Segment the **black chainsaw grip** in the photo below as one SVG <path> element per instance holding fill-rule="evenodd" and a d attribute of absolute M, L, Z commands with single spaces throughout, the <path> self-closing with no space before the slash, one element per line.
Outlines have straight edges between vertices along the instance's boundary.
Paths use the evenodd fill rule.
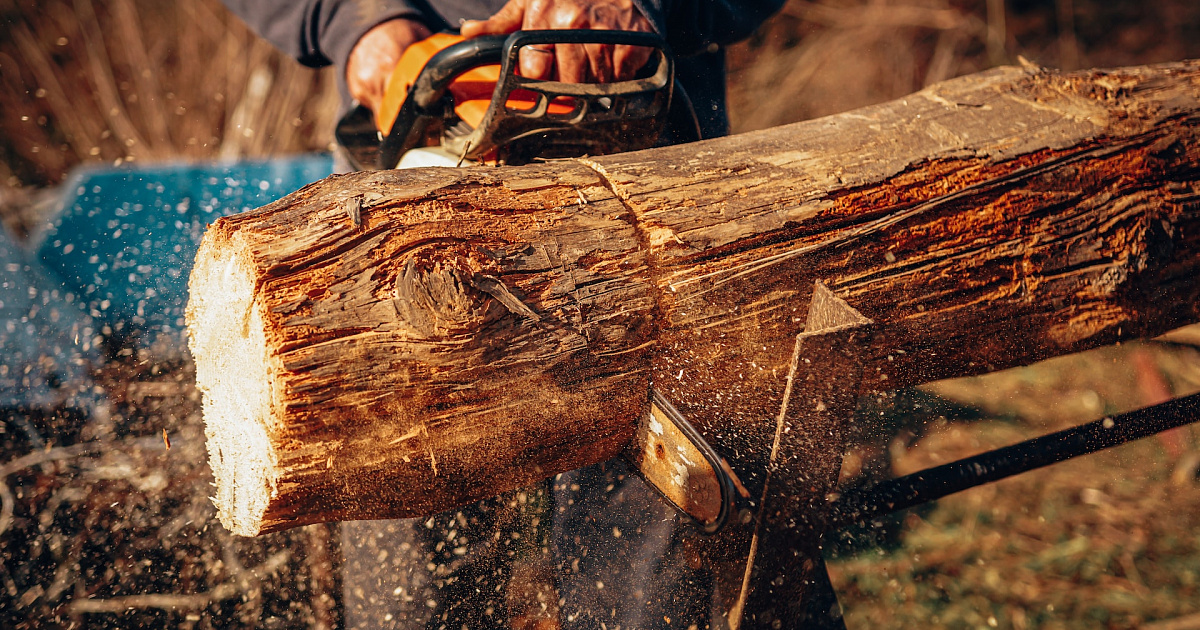
<path fill-rule="evenodd" d="M 637 46 L 663 50 L 665 43 L 657 34 L 627 31 L 565 29 L 560 30 L 543 30 L 517 31 L 508 35 L 491 35 L 474 38 L 449 46 L 433 56 L 414 82 L 411 92 L 415 105 L 422 110 L 432 107 L 439 102 L 454 79 L 475 67 L 498 64 L 507 60 L 506 68 L 516 66 L 518 53 L 521 47 L 542 44 L 597 44 Z"/>
<path fill-rule="evenodd" d="M 415 105 L 423 110 L 438 104 L 453 80 L 462 74 L 478 66 L 500 64 L 508 35 L 489 35 L 467 40 L 450 46 L 436 53 L 427 63 L 414 82 L 411 92 Z"/>
<path fill-rule="evenodd" d="M 403 153 L 423 143 L 430 121 L 442 116 L 445 107 L 444 98 L 452 81 L 474 67 L 501 64 L 501 76 L 493 100 L 499 99 L 502 106 L 509 91 L 518 86 L 535 91 L 549 90 L 558 94 L 590 97 L 638 93 L 647 89 L 647 79 L 638 79 L 607 84 L 573 84 L 525 79 L 516 76 L 519 49 L 526 46 L 541 44 L 600 44 L 648 47 L 658 51 L 661 58 L 669 60 L 669 52 L 663 39 L 656 34 L 613 30 L 520 30 L 507 35 L 489 35 L 468 40 L 449 46 L 431 57 L 416 79 L 398 113 L 390 134 L 383 139 L 378 156 L 378 168 L 394 168 Z M 477 150 L 482 148 L 477 142 L 473 147 Z"/>

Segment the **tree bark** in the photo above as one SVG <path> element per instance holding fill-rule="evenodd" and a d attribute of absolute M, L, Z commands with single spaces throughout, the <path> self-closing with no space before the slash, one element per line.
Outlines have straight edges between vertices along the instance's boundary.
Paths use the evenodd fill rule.
<path fill-rule="evenodd" d="M 861 369 L 864 387 L 884 389 L 998 369 L 1133 337 L 1154 335 L 1200 317 L 1200 62 L 1064 74 L 1033 68 L 1002 68 L 938 84 L 901 100 L 790 126 L 694 144 L 524 167 L 367 172 L 329 178 L 257 211 L 219 220 L 206 233 L 192 276 L 188 319 L 223 524 L 250 536 L 310 522 L 425 515 L 611 457 L 631 438 L 652 384 L 665 393 L 728 461 L 752 496 L 760 494 L 794 348 L 816 280 L 874 323 Z M 822 464 L 811 489 L 832 487 L 837 466 Z M 840 439 L 807 449 L 841 453 Z"/>

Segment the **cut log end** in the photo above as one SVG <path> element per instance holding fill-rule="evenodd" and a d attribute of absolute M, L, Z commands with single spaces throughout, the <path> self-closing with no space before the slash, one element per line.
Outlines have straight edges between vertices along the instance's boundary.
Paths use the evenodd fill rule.
<path fill-rule="evenodd" d="M 277 474 L 277 457 L 268 432 L 271 404 L 270 377 L 263 321 L 254 293 L 256 283 L 253 263 L 244 247 L 202 248 L 190 281 L 191 298 L 186 313 L 189 332 L 189 346 L 197 365 L 197 384 L 203 395 L 203 410 L 207 448 L 217 493 L 214 499 L 221 523 L 235 534 L 253 536 L 260 533 L 262 522 L 275 486 Z"/>

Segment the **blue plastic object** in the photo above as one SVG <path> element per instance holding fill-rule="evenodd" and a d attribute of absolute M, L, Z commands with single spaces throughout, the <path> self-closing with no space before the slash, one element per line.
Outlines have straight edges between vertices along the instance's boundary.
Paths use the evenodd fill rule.
<path fill-rule="evenodd" d="M 258 161 L 212 164 L 187 164 L 87 169 L 74 174 L 64 187 L 63 210 L 36 255 L 79 295 L 94 318 L 118 331 L 134 328 L 173 335 L 182 340 L 188 276 L 205 227 L 217 218 L 262 206 L 333 173 L 333 158 L 325 153 Z"/>

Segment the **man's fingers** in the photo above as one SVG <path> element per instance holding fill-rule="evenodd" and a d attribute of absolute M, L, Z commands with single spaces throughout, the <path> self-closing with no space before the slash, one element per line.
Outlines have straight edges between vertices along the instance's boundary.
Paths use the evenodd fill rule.
<path fill-rule="evenodd" d="M 570 45 L 559 44 L 554 46 L 557 69 L 557 80 L 570 83 L 583 83 L 588 81 L 588 58 L 583 46 L 578 44 Z"/>
<path fill-rule="evenodd" d="M 640 68 L 648 61 L 652 53 L 652 48 L 618 45 L 613 52 L 613 63 L 616 81 L 632 79 Z"/>
<path fill-rule="evenodd" d="M 648 61 L 653 51 L 651 48 L 626 46 L 616 46 L 613 55 L 613 61 L 615 80 L 625 80 L 632 79 L 636 74 Z M 625 27 L 629 30 L 643 32 L 654 32 L 648 20 L 635 11 L 633 18 Z"/>
<path fill-rule="evenodd" d="M 542 80 L 548 80 L 552 78 L 556 58 L 555 47 L 551 45 L 538 45 L 536 46 L 524 46 L 519 52 L 519 74 L 523 77 Z"/>
<path fill-rule="evenodd" d="M 648 61 L 653 51 L 648 47 L 613 46 L 602 44 L 570 45 L 569 44 L 526 46 L 520 52 L 520 75 L 530 78 L 578 83 L 593 81 L 598 82 L 608 82 L 632 79 L 640 68 Z"/>
<path fill-rule="evenodd" d="M 605 44 L 585 44 L 584 48 L 588 60 L 591 77 L 597 82 L 606 83 L 614 81 L 613 58 L 613 47 Z"/>
<path fill-rule="evenodd" d="M 613 29 L 652 32 L 651 26 L 629 0 L 509 0 L 504 6 L 487 20 L 463 22 L 461 32 L 464 37 L 509 33 L 519 29 Z M 632 78 L 650 57 L 652 50 L 647 48 L 598 44 L 574 45 L 528 45 L 519 53 L 519 70 L 521 75 L 529 78 L 577 83 L 590 81 L 607 82 Z"/>
<path fill-rule="evenodd" d="M 461 25 L 460 32 L 466 39 L 489 34 L 506 34 L 517 30 L 521 27 L 525 17 L 525 0 L 509 0 L 500 10 L 486 20 L 468 20 Z"/>

